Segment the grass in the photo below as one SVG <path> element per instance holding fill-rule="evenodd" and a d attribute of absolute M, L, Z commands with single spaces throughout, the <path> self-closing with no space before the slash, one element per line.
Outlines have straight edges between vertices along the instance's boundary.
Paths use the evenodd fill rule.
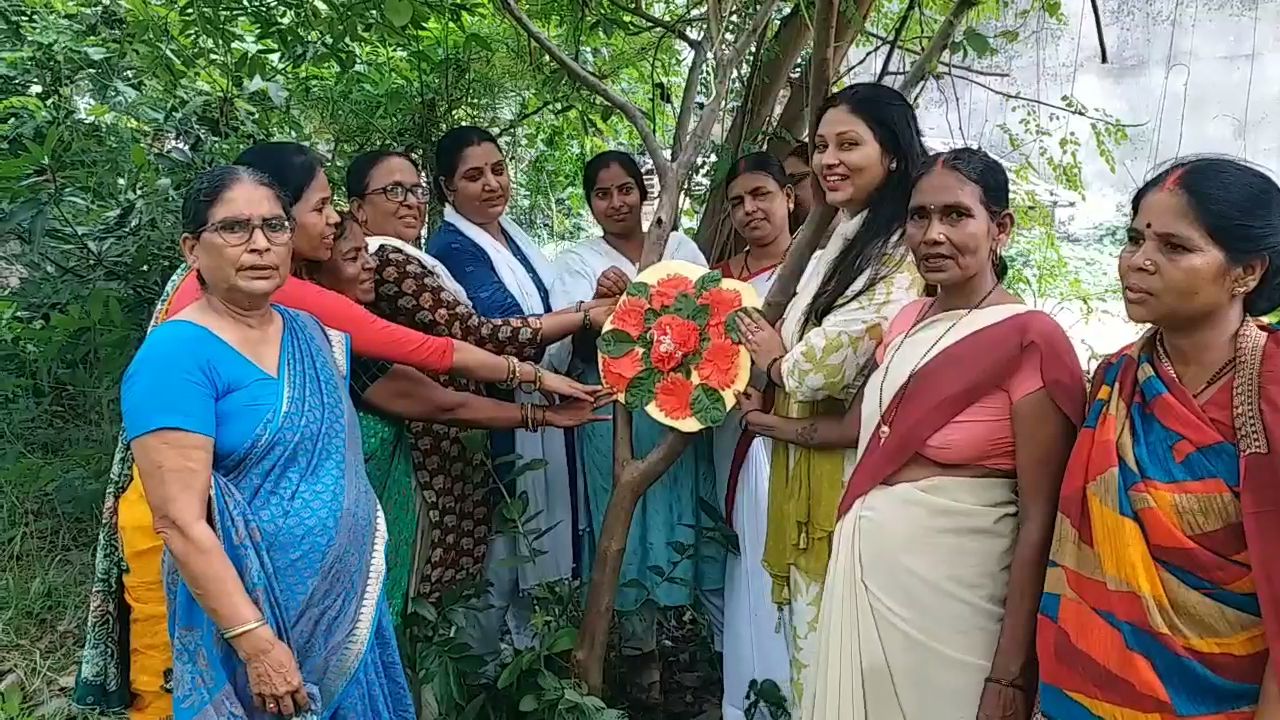
<path fill-rule="evenodd" d="M 0 484 L 0 684 L 22 698 L 21 707 L 32 713 L 29 717 L 50 718 L 71 717 L 67 709 L 67 694 L 74 680 L 79 656 L 97 526 L 95 515 L 79 510 L 64 511 L 57 485 L 23 484 L 19 473 L 6 471 Z M 0 717 L 9 720 L 14 717 L 11 709 L 0 708 Z"/>

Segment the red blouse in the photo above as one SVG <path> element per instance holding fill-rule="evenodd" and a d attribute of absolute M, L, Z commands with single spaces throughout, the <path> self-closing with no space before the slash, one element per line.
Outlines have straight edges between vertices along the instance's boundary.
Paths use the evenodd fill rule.
<path fill-rule="evenodd" d="M 353 353 L 363 357 L 408 365 L 429 373 L 447 374 L 453 367 L 454 339 L 427 335 L 380 318 L 345 296 L 291 275 L 271 299 L 274 303 L 310 313 L 326 326 L 347 333 L 351 339 Z M 194 273 L 188 273 L 172 298 L 168 315 L 176 314 L 200 297 L 202 291 Z"/>

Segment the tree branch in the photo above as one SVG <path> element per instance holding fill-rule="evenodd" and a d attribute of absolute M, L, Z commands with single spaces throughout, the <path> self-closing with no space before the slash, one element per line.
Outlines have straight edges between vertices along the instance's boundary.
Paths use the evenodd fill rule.
<path fill-rule="evenodd" d="M 956 79 L 963 80 L 986 90 L 992 93 L 1008 99 L 1034 104 L 1114 127 L 1134 128 L 1143 127 L 1146 123 L 1124 123 L 1111 119 L 1095 116 L 1054 103 L 998 89 L 976 79 L 952 72 L 944 73 Z"/>
<path fill-rule="evenodd" d="M 900 45 L 903 35 L 916 6 L 917 0 L 909 0 L 894 29 L 893 35 L 890 41 L 880 70 L 875 81 L 882 84 L 889 71 L 895 50 Z"/>
<path fill-rule="evenodd" d="M 636 129 L 660 175 L 669 168 L 670 164 L 656 135 L 639 108 L 609 88 L 599 78 L 572 59 L 546 35 L 538 29 L 520 9 L 514 0 L 500 0 L 504 10 L 523 32 L 574 79 L 620 111 Z"/>
<path fill-rule="evenodd" d="M 1108 64 L 1108 55 L 1099 0 L 1090 0 L 1092 13 L 1094 21 L 1100 52 L 1100 59 L 1102 64 Z"/>
<path fill-rule="evenodd" d="M 636 5 L 628 5 L 618 0 L 609 0 L 612 5 L 627 14 L 650 25 L 654 28 L 662 30 L 678 38 L 689 46 L 696 54 L 700 49 L 705 52 L 702 42 L 689 34 L 679 26 L 678 21 L 668 21 L 658 17 Z"/>
<path fill-rule="evenodd" d="M 683 152 L 689 138 L 689 130 L 695 108 L 699 86 L 699 81 L 707 61 L 707 52 L 700 42 L 693 50 L 693 56 L 683 92 L 674 133 L 672 159 L 679 158 Z"/>
<path fill-rule="evenodd" d="M 814 194 L 814 206 L 798 236 L 793 242 L 766 298 L 762 309 L 767 322 L 774 323 L 780 318 L 794 295 L 797 284 L 806 266 L 836 214 L 836 209 L 827 203 L 823 192 L 819 189 Z M 811 57 L 808 93 L 808 139 L 811 156 L 813 151 L 819 118 L 819 110 L 829 91 L 832 73 L 836 26 L 835 19 L 839 9 L 839 0 L 818 0 L 814 18 L 814 44 Z"/>
<path fill-rule="evenodd" d="M 699 115 L 697 123 L 689 135 L 685 147 L 694 147 L 694 152 L 682 152 L 674 158 L 676 169 L 677 182 L 682 183 L 687 174 L 697 160 L 698 150 L 704 141 L 710 134 L 720 116 L 733 76 L 734 71 L 752 45 L 758 41 L 771 17 L 778 0 L 765 0 L 759 8 L 748 27 L 719 66 L 717 72 L 715 91 L 711 99 L 704 107 Z"/>
<path fill-rule="evenodd" d="M 950 69 L 959 70 L 981 76 L 1006 78 L 1010 77 L 1009 73 L 998 71 L 986 70 L 939 59 L 936 65 Z M 867 36 L 883 43 L 888 43 L 892 39 L 867 31 Z M 897 49 L 920 56 L 919 50 L 900 44 Z M 906 76 L 904 71 L 887 73 L 889 77 L 900 76 Z"/>
<path fill-rule="evenodd" d="M 978 4 L 978 0 L 957 0 L 936 30 L 927 46 L 898 85 L 898 90 L 907 95 L 919 85 L 932 70 L 944 51 L 950 44 L 962 18 Z"/>

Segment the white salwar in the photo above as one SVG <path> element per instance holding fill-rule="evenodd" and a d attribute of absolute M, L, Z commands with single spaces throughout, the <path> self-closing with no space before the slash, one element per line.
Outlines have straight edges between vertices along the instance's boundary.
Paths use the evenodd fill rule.
<path fill-rule="evenodd" d="M 514 448 L 522 463 L 539 459 L 547 461 L 544 468 L 525 473 L 516 480 L 516 491 L 529 499 L 525 517 L 533 517 L 519 537 L 496 535 L 491 539 L 486 562 L 486 578 L 491 584 L 486 608 L 480 610 L 477 625 L 465 634 L 481 654 L 492 655 L 498 648 L 499 627 L 505 618 L 517 648 L 529 647 L 535 636 L 530 626 L 531 602 L 528 591 L 542 583 L 572 576 L 574 532 L 568 457 L 563 430 L 549 427 L 533 432 L 514 430 Z M 507 247 L 457 212 L 452 206 L 445 206 L 444 218 L 480 247 L 490 259 L 500 280 L 528 316 L 538 316 L 551 312 L 526 269 Z M 551 264 L 534 241 L 506 215 L 499 220 L 510 241 L 518 245 L 546 287 L 550 288 L 554 277 Z M 515 390 L 515 403 L 547 404 L 543 396 Z M 545 532 L 533 545 L 538 552 L 533 559 L 526 540 Z M 457 284 L 447 272 L 442 275 Z"/>
<path fill-rule="evenodd" d="M 767 523 L 772 440 L 756 436 L 747 451 L 739 471 L 731 521 L 739 542 L 739 554 L 729 556 L 726 567 L 725 592 L 725 625 L 731 630 L 724 636 L 722 717 L 726 720 L 751 720 L 745 714 L 747 691 L 752 680 L 774 680 L 785 695 L 789 693 L 790 663 L 787 639 L 779 610 L 772 598 L 771 578 L 762 565 Z M 740 411 L 735 408 L 714 434 L 716 473 L 723 487 L 727 486 L 733 458 L 741 434 Z M 749 282 L 762 299 L 767 296 L 777 271 L 776 267 L 752 277 Z"/>

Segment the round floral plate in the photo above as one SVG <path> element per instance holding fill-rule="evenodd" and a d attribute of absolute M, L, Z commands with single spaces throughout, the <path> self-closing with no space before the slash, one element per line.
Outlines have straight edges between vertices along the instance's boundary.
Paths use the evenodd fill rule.
<path fill-rule="evenodd" d="M 721 425 L 750 378 L 751 360 L 748 352 L 739 342 L 731 317 L 744 307 L 760 308 L 760 299 L 752 286 L 687 262 L 667 260 L 645 269 L 628 288 L 603 328 L 597 346 L 602 381 L 631 411 L 642 409 L 656 420 L 679 431 L 690 432 Z"/>

